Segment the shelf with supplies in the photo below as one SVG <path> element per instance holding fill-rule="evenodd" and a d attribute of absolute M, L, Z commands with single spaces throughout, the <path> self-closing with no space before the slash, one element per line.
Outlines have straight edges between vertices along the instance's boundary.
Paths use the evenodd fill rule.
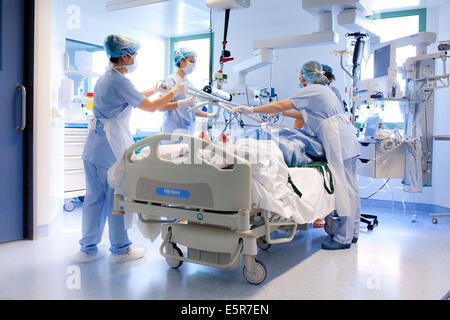
<path fill-rule="evenodd" d="M 83 149 L 89 133 L 88 127 L 88 123 L 66 123 L 64 131 L 64 199 L 65 197 L 64 205 L 64 209 L 69 212 L 74 210 L 75 206 L 75 198 L 84 199 L 86 191 L 85 175 L 82 157 Z"/>

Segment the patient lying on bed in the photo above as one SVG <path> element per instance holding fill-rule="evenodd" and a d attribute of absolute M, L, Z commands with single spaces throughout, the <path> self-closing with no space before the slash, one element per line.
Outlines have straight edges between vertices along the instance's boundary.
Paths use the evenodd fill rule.
<path fill-rule="evenodd" d="M 334 210 L 334 195 L 329 195 L 323 187 L 324 178 L 315 168 L 288 168 L 282 151 L 273 140 L 240 139 L 233 145 L 230 138 L 222 133 L 217 140 L 217 146 L 231 154 L 247 160 L 252 166 L 252 193 L 253 207 L 266 210 L 275 213 L 285 219 L 292 220 L 300 224 L 313 223 L 316 219 L 325 217 Z M 159 156 L 166 160 L 181 163 L 190 159 L 190 152 L 188 144 L 176 144 L 159 146 Z M 202 160 L 215 166 L 219 169 L 232 168 L 235 164 L 234 158 L 224 158 L 220 152 L 216 152 L 215 147 L 205 147 L 200 150 L 199 154 Z M 124 179 L 120 163 L 117 163 L 110 172 L 110 184 L 116 191 L 120 189 Z M 142 161 L 148 157 L 150 153 L 149 147 L 144 147 L 139 154 L 132 156 L 131 161 L 135 162 Z M 211 142 L 206 133 L 201 133 L 199 137 L 205 141 Z M 302 193 L 301 197 L 296 193 L 289 181 L 289 177 L 296 188 Z"/>

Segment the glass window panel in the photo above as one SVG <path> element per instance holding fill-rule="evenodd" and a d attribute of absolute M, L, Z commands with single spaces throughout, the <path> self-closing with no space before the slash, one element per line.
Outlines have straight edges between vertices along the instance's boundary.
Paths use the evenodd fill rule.
<path fill-rule="evenodd" d="M 377 28 L 377 31 L 381 38 L 381 42 L 385 42 L 389 41 L 410 35 L 414 34 L 419 32 L 419 15 L 415 15 L 413 16 L 409 16 L 392 18 L 382 19 L 373 20 L 373 21 Z"/>
<path fill-rule="evenodd" d="M 420 5 L 420 0 L 373 0 L 371 3 L 370 9 L 375 11 L 380 10 L 386 10 L 402 8 L 412 7 Z"/>
<path fill-rule="evenodd" d="M 201 39 L 182 41 L 176 41 L 174 49 L 175 50 L 185 47 L 189 47 L 193 49 L 197 53 L 197 57 L 196 70 L 190 75 L 188 77 L 195 87 L 200 89 L 209 83 L 209 77 L 210 55 L 210 38 Z"/>
<path fill-rule="evenodd" d="M 165 43 L 162 41 L 150 39 L 138 39 L 141 43 L 141 48 L 138 52 L 137 58 L 138 64 L 137 70 L 127 76 L 138 89 L 142 91 L 153 87 L 159 80 L 163 80 L 165 72 L 165 63 L 167 60 Z M 163 114 L 159 112 L 151 113 L 138 109 L 134 109 L 130 121 L 130 129 L 132 134 L 136 134 L 138 128 L 144 131 L 159 131 L 162 125 L 163 118 Z M 150 97 L 150 99 L 155 99 L 155 97 Z"/>

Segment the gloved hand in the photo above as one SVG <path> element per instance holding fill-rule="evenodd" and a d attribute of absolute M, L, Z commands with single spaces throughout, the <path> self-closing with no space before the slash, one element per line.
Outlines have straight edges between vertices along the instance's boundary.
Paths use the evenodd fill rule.
<path fill-rule="evenodd" d="M 169 91 L 172 87 L 170 83 L 160 80 L 162 81 L 158 81 L 155 86 L 154 89 L 156 92 L 161 92 L 165 93 Z"/>
<path fill-rule="evenodd" d="M 173 88 L 169 91 L 173 93 L 175 97 L 177 96 L 186 94 L 186 82 L 184 81 L 182 82 L 180 81 L 179 80 Z"/>
<path fill-rule="evenodd" d="M 189 98 L 181 100 L 178 101 L 178 107 L 189 107 L 193 106 L 196 102 L 196 99 L 192 97 L 190 98 Z"/>
<path fill-rule="evenodd" d="M 244 106 L 237 106 L 232 109 L 232 113 L 249 114 L 254 113 L 253 108 L 248 107 Z"/>

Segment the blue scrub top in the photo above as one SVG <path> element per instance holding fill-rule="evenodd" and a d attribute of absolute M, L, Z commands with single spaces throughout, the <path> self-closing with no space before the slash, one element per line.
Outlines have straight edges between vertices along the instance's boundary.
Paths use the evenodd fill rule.
<path fill-rule="evenodd" d="M 137 90 L 130 80 L 118 72 L 110 69 L 103 74 L 98 80 L 94 90 L 94 105 L 93 110 L 94 116 L 98 119 L 96 128 L 90 131 L 84 148 L 83 159 L 102 167 L 109 168 L 117 161 L 108 142 L 101 119 L 110 119 L 116 117 L 130 105 L 133 107 L 137 107 L 145 100 L 145 96 Z"/>
<path fill-rule="evenodd" d="M 295 109 L 299 111 L 304 110 L 303 116 L 304 116 L 305 123 L 315 136 L 317 136 L 317 128 L 319 128 L 323 120 L 327 119 L 339 114 L 345 114 L 341 103 L 335 93 L 328 86 L 317 84 L 311 84 L 306 87 L 300 89 L 292 96 L 288 100 L 294 105 Z M 345 132 L 341 132 L 341 139 L 343 158 L 346 159 L 357 156 L 359 153 L 356 142 L 356 136 L 349 136 L 353 133 Z M 352 137 L 351 141 L 347 140 Z"/>
<path fill-rule="evenodd" d="M 195 131 L 196 117 L 196 112 L 195 110 L 188 113 L 187 109 L 191 108 L 191 106 L 187 106 L 183 107 L 179 107 L 176 109 L 164 112 L 162 129 L 162 134 L 171 134 L 177 130 L 177 133 L 187 134 L 190 135 L 194 135 Z M 177 82 L 184 80 L 176 73 L 169 76 L 166 81 L 170 83 L 173 86 L 175 86 Z M 185 99 L 190 97 L 187 95 L 180 95 L 175 98 L 170 102 L 174 102 Z M 188 85 L 191 86 L 191 84 L 188 80 Z"/>

